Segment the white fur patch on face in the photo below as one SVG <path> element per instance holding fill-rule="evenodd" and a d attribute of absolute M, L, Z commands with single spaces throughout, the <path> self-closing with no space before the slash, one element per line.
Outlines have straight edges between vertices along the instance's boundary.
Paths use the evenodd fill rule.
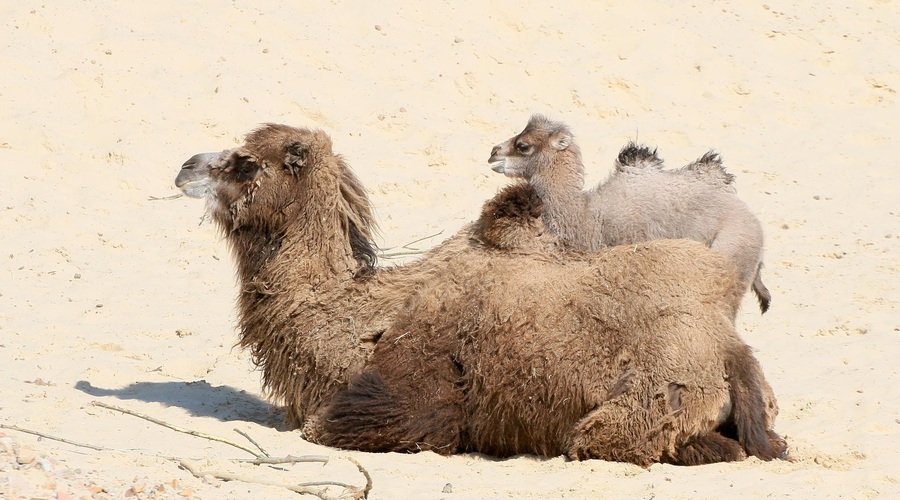
<path fill-rule="evenodd" d="M 520 161 L 511 160 L 508 158 L 503 158 L 490 163 L 491 169 L 497 172 L 512 178 L 525 178 L 525 173 L 520 164 Z"/>
<path fill-rule="evenodd" d="M 181 186 L 180 188 L 185 195 L 192 198 L 206 198 L 211 193 L 210 180 L 207 176 L 187 183 Z"/>

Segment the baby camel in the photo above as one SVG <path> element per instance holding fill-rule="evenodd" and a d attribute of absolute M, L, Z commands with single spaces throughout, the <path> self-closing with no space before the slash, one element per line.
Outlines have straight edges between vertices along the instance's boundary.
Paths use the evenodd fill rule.
<path fill-rule="evenodd" d="M 734 176 L 725 171 L 718 154 L 709 152 L 693 163 L 676 170 L 663 170 L 663 163 L 653 150 L 630 143 L 619 153 L 614 173 L 605 181 L 590 191 L 583 191 L 584 169 L 580 150 L 566 124 L 535 114 L 521 133 L 494 147 L 489 160 L 493 170 L 509 176 L 528 180 L 544 204 L 544 222 L 560 239 L 574 247 L 594 251 L 607 246 L 630 244 L 663 238 L 684 238 L 699 241 L 727 256 L 737 267 L 740 281 L 745 291 L 751 284 L 763 313 L 768 310 L 771 297 L 761 278 L 763 237 L 761 223 L 736 195 L 733 184 Z"/>

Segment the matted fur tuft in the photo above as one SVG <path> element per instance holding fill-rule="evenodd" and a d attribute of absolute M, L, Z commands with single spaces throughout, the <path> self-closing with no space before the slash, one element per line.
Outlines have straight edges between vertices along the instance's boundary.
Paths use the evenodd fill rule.
<path fill-rule="evenodd" d="M 647 168 L 661 169 L 663 166 L 663 161 L 658 157 L 656 148 L 652 149 L 645 145 L 639 145 L 630 140 L 620 151 L 617 157 L 615 164 L 616 169 L 620 171 L 624 171 L 630 168 L 642 169 Z"/>

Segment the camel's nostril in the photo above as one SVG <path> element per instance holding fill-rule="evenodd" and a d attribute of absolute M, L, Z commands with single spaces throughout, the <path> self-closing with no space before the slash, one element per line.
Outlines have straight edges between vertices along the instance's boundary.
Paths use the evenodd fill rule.
<path fill-rule="evenodd" d="M 500 146 L 498 145 L 496 146 L 494 146 L 491 152 L 491 156 L 497 155 L 498 154 L 500 150 Z"/>

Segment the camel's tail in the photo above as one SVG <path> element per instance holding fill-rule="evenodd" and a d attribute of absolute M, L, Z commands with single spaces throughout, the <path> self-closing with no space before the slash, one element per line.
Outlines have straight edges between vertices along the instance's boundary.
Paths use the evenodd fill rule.
<path fill-rule="evenodd" d="M 752 288 L 758 300 L 761 313 L 766 313 L 769 308 L 771 300 L 771 295 L 761 278 L 761 271 L 763 266 L 762 262 L 760 262 L 757 269 L 754 280 L 752 284 Z"/>
<path fill-rule="evenodd" d="M 760 385 L 761 368 L 747 345 L 740 344 L 725 363 L 726 373 L 730 382 L 730 389 L 733 407 L 733 417 L 738 440 L 748 456 L 753 455 L 765 461 L 785 457 L 787 446 L 783 439 L 767 428 L 766 404 Z"/>

